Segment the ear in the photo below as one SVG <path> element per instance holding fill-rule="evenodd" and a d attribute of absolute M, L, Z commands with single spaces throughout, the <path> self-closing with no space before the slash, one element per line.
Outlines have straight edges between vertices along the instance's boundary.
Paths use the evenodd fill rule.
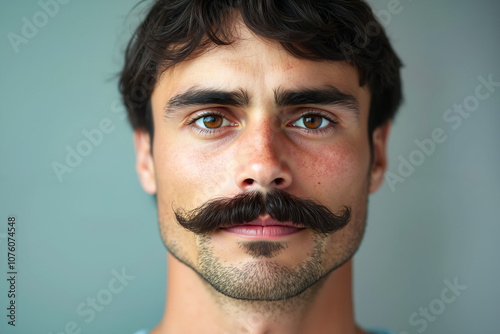
<path fill-rule="evenodd" d="M 373 193 L 380 187 L 383 182 L 388 163 L 387 158 L 387 143 L 391 125 L 391 121 L 388 122 L 380 126 L 374 130 L 372 135 L 373 149 L 373 160 L 371 168 L 370 177 L 370 181 L 369 192 Z"/>
<path fill-rule="evenodd" d="M 153 158 L 151 154 L 151 146 L 150 137 L 148 133 L 144 130 L 135 130 L 134 135 L 134 143 L 136 155 L 136 170 L 138 174 L 139 179 L 142 186 L 145 191 L 150 194 L 156 194 L 157 189 L 156 182 L 154 164 Z"/>

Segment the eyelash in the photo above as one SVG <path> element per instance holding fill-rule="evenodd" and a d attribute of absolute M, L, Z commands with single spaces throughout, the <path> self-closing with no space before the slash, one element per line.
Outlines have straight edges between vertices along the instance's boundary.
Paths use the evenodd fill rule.
<path fill-rule="evenodd" d="M 206 111 L 198 114 L 194 117 L 187 121 L 187 125 L 191 127 L 192 129 L 200 134 L 205 135 L 213 135 L 219 133 L 224 128 L 222 127 L 214 129 L 206 129 L 198 127 L 193 123 L 197 122 L 200 118 L 201 119 L 208 116 L 219 116 L 228 121 L 231 122 L 223 113 L 213 110 L 209 110 L 211 111 Z"/>
<path fill-rule="evenodd" d="M 308 134 L 316 135 L 320 135 L 328 132 L 333 131 L 338 122 L 333 120 L 333 119 L 323 113 L 319 111 L 311 110 L 304 112 L 294 121 L 287 124 L 295 123 L 302 118 L 308 116 L 318 116 L 323 118 L 330 122 L 330 125 L 322 128 L 316 129 L 310 129 L 299 127 L 298 128 L 302 131 Z"/>
<path fill-rule="evenodd" d="M 223 113 L 213 110 L 200 113 L 196 115 L 192 118 L 188 120 L 186 124 L 192 128 L 192 129 L 200 134 L 205 135 L 214 135 L 222 131 L 223 127 L 218 128 L 214 129 L 206 129 L 193 125 L 200 119 L 209 116 L 219 116 L 228 121 L 231 122 Z M 295 121 L 288 123 L 289 124 L 294 123 L 306 116 L 318 116 L 330 122 L 330 126 L 323 127 L 318 129 L 309 129 L 295 126 L 304 132 L 308 134 L 319 135 L 332 131 L 338 123 L 328 116 L 321 112 L 312 110 L 312 111 L 303 112 Z"/>

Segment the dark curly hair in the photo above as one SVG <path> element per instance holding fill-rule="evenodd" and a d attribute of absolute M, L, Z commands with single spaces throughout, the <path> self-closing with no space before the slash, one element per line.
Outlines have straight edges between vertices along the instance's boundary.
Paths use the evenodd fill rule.
<path fill-rule="evenodd" d="M 124 65 L 120 78 L 119 87 L 133 128 L 148 130 L 152 139 L 153 131 L 150 97 L 158 76 L 165 70 L 184 60 L 189 56 L 194 57 L 210 45 L 230 45 L 234 39 L 231 26 L 235 11 L 239 12 L 244 23 L 253 33 L 280 43 L 285 50 L 296 57 L 317 60 L 346 61 L 357 68 L 360 74 L 360 86 L 367 84 L 372 94 L 371 99 L 368 130 L 371 145 L 372 131 L 393 118 L 402 100 L 402 92 L 400 75 L 401 61 L 391 46 L 383 28 L 374 16 L 368 4 L 362 0 L 156 0 L 127 46 Z"/>

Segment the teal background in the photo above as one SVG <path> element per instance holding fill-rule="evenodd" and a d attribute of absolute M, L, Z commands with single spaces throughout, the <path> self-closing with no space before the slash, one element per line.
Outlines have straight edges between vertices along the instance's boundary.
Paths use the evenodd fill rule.
<path fill-rule="evenodd" d="M 135 173 L 132 132 L 119 101 L 116 74 L 120 71 L 125 44 L 140 19 L 140 8 L 128 15 L 137 0 L 73 1 L 63 5 L 16 53 L 8 39 L 9 33 L 22 34 L 23 16 L 30 20 L 42 10 L 37 1 L 0 2 L 0 287 L 0 333 L 63 333 L 67 323 L 74 321 L 84 333 L 131 333 L 140 328 L 152 328 L 162 317 L 166 291 L 166 254 L 157 229 L 155 205 L 151 197 L 142 191 Z M 368 226 L 364 241 L 355 258 L 355 304 L 357 319 L 361 325 L 390 327 L 399 333 L 418 333 L 425 325 L 410 322 L 412 313 L 436 304 L 447 279 L 468 287 L 421 331 L 427 333 L 498 333 L 500 286 L 499 235 L 500 182 L 499 127 L 500 86 L 456 130 L 442 120 L 445 111 L 474 93 L 479 77 L 492 74 L 494 81 L 500 81 L 499 1 L 459 1 L 401 0 L 397 11 L 389 5 L 392 1 L 372 0 L 375 11 L 392 9 L 395 13 L 385 27 L 405 65 L 403 72 L 405 102 L 394 124 L 389 146 L 390 162 L 389 171 L 397 173 L 400 155 L 407 160 L 417 147 L 414 141 L 430 138 L 434 128 L 442 128 L 448 137 L 403 183 L 397 183 L 393 192 L 387 183 L 370 200 Z M 17 258 L 18 272 L 17 327 L 7 326 L 6 243 L 7 218 L 12 215 L 17 217 Z M 64 163 L 68 145 L 74 149 L 84 137 L 82 131 L 95 129 L 107 117 L 113 129 L 60 183 L 52 167 L 54 161 Z M 133 277 L 92 320 L 77 313 L 77 306 L 98 295 L 104 298 L 114 271 L 123 269 Z"/>

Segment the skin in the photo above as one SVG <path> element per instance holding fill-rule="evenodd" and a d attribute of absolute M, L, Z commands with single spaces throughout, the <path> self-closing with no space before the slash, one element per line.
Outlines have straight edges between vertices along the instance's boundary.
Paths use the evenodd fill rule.
<path fill-rule="evenodd" d="M 387 163 L 386 146 L 390 123 L 376 129 L 373 135 L 373 159 L 371 164 L 367 129 L 370 94 L 368 87 L 360 87 L 358 70 L 344 62 L 313 61 L 292 57 L 275 42 L 257 37 L 241 25 L 237 27 L 237 39 L 232 45 L 213 47 L 195 58 L 187 60 L 168 70 L 160 76 L 152 95 L 152 102 L 155 133 L 152 156 L 150 152 L 150 138 L 146 132 L 137 129 L 134 136 L 139 179 L 146 192 L 157 195 L 159 220 L 162 237 L 168 249 L 168 295 L 164 319 L 151 333 L 270 333 L 304 334 L 363 333 L 354 320 L 352 294 L 352 256 L 358 248 L 364 234 L 368 194 L 378 189 L 382 182 Z M 239 244 L 242 238 L 219 231 L 203 238 L 181 227 L 173 217 L 173 208 L 192 209 L 215 197 L 231 197 L 242 192 L 254 190 L 265 192 L 274 186 L 300 197 L 313 199 L 337 213 L 345 204 L 352 208 L 352 219 L 345 228 L 319 240 L 310 229 L 283 238 L 287 246 L 270 258 L 256 258 L 243 251 Z M 247 301 L 235 299 L 219 293 L 204 279 L 203 256 L 208 256 L 224 266 L 253 275 L 258 281 L 268 277 L 265 264 L 271 262 L 277 266 L 294 270 L 308 260 L 318 243 L 322 250 L 320 275 L 324 277 L 300 295 L 280 301 Z M 274 89 L 292 90 L 324 87 L 329 85 L 355 97 L 359 105 L 359 115 L 342 107 L 309 105 L 277 108 L 274 102 Z M 193 86 L 230 91 L 241 89 L 248 94 L 251 103 L 243 107 L 212 105 L 185 106 L 164 117 L 164 107 L 172 97 L 189 89 Z M 206 111 L 216 111 L 228 119 L 214 134 L 203 135 L 196 131 L 196 124 L 203 126 L 203 120 L 191 125 L 186 123 Z M 328 130 L 307 132 L 300 121 L 303 113 L 311 110 L 320 111 L 339 124 L 325 126 Z"/>

